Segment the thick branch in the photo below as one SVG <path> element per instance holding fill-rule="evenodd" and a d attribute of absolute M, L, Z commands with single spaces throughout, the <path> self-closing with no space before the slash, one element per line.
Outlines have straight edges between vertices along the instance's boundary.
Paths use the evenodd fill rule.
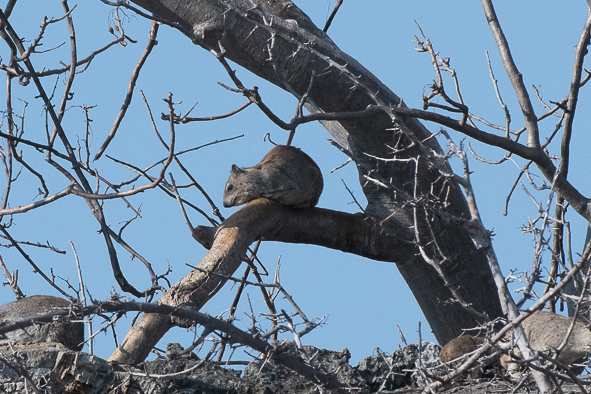
<path fill-rule="evenodd" d="M 407 261 L 412 254 L 413 244 L 380 231 L 379 227 L 366 220 L 361 216 L 314 208 L 299 210 L 291 209 L 268 199 L 259 199 L 251 202 L 224 221 L 209 252 L 195 268 L 165 294 L 158 302 L 164 304 L 175 306 L 186 305 L 199 309 L 219 290 L 240 265 L 250 244 L 264 236 L 269 239 L 287 242 L 313 243 L 382 260 L 390 259 L 398 252 L 400 262 Z M 147 314 L 133 327 L 114 354 L 110 357 L 111 361 L 132 364 L 143 361 L 151 349 L 173 324 L 168 316 L 156 314 Z M 216 275 L 208 275 L 209 271 Z"/>
<path fill-rule="evenodd" d="M 199 309 L 221 288 L 227 279 L 240 265 L 249 245 L 264 234 L 277 226 L 281 219 L 282 205 L 262 198 L 251 202 L 226 220 L 220 228 L 215 241 L 211 249 L 194 270 L 189 273 L 162 296 L 158 302 L 173 306 L 179 306 L 184 305 Z M 162 336 L 174 325 L 169 316 L 154 314 L 145 314 L 129 332 L 109 360 L 129 364 L 133 364 L 143 361 Z M 211 271 L 217 275 L 210 275 L 206 273 Z"/>
<path fill-rule="evenodd" d="M 263 237 L 262 241 L 274 241 L 292 243 L 312 244 L 366 257 L 374 260 L 404 264 L 416 252 L 414 244 L 407 229 L 403 229 L 395 234 L 390 234 L 369 218 L 362 214 L 353 214 L 318 208 L 313 208 L 297 210 L 282 206 L 281 219 L 280 224 Z M 205 247 L 209 249 L 213 243 L 216 231 L 216 227 L 202 226 L 197 226 L 195 232 L 197 240 Z"/>

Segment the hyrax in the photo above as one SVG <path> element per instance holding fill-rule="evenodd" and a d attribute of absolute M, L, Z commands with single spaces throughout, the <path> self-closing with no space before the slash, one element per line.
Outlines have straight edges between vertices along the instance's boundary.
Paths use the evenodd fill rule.
<path fill-rule="evenodd" d="M 537 311 L 521 323 L 532 349 L 540 351 L 555 351 L 565 339 L 573 318 L 559 315 L 549 312 Z M 561 362 L 568 365 L 588 355 L 591 351 L 591 332 L 585 323 L 577 320 L 574 324 L 572 331 L 568 337 L 566 344 L 556 359 Z M 516 348 L 515 353 L 519 353 Z"/>
<path fill-rule="evenodd" d="M 521 324 L 533 350 L 547 352 L 554 352 L 563 342 L 572 323 L 572 318 L 538 310 L 524 320 Z M 591 330 L 583 322 L 575 321 L 572 330 L 564 347 L 556 359 L 565 364 L 570 364 L 581 359 L 591 353 Z M 442 362 L 448 362 L 474 350 L 484 343 L 484 339 L 465 335 L 452 340 L 441 349 L 439 357 Z M 519 365 L 511 361 L 509 356 L 503 355 L 500 363 L 512 373 L 519 369 Z M 504 341 L 510 341 L 512 333 L 508 333 Z M 519 349 L 514 348 L 513 353 L 520 355 Z"/>
<path fill-rule="evenodd" d="M 17 341 L 24 342 L 55 342 L 60 343 L 73 350 L 81 351 L 84 340 L 84 327 L 82 322 L 72 322 L 65 318 L 61 318 L 58 320 L 50 323 L 40 324 L 35 324 L 30 326 L 5 333 L 0 335 L 0 344 Z M 57 297 L 41 295 L 37 295 L 22 299 L 0 306 L 0 327 L 12 323 L 37 317 L 37 316 L 49 313 L 56 309 L 70 307 L 70 302 L 64 299 Z"/>
<path fill-rule="evenodd" d="M 485 340 L 486 339 L 470 335 L 462 335 L 452 340 L 442 347 L 439 354 L 440 362 L 447 363 L 460 357 L 475 350 L 479 347 L 484 344 Z"/>
<path fill-rule="evenodd" d="M 258 164 L 252 167 L 242 168 L 232 165 L 231 174 L 226 184 L 223 199 L 224 208 L 241 205 L 258 198 L 266 198 L 275 200 L 284 205 L 296 208 L 304 208 L 313 207 L 317 204 L 323 188 L 323 178 L 320 170 L 314 161 L 306 154 L 299 149 L 291 146 L 279 145 L 269 151 Z"/>

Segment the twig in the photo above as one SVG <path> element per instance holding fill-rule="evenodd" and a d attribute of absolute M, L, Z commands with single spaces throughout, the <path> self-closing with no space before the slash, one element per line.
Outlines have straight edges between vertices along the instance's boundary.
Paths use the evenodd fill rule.
<path fill-rule="evenodd" d="M 22 248 L 20 246 L 12 237 L 8 232 L 4 226 L 0 226 L 0 232 L 2 232 L 7 239 L 11 242 L 12 246 L 16 248 L 21 255 L 33 268 L 35 273 L 37 273 L 43 277 L 51 286 L 64 296 L 74 302 L 74 299 L 64 291 L 60 287 L 55 284 L 55 282 L 45 275 Z"/>
<path fill-rule="evenodd" d="M 343 179 L 341 179 L 342 182 L 345 188 L 350 195 L 353 199 L 353 202 L 357 205 L 360 210 L 360 211 L 365 213 L 365 209 L 360 205 L 357 199 L 354 195 L 352 191 L 349 189 L 347 185 Z"/>
<path fill-rule="evenodd" d="M 0 254 L 0 268 L 2 268 L 5 277 L 9 285 L 13 291 L 15 295 L 17 300 L 24 298 L 25 296 L 20 289 L 18 285 L 18 270 L 14 271 L 11 276 L 11 274 L 7 268 Z"/>
<path fill-rule="evenodd" d="M 538 124 L 532 104 L 524 84 L 522 76 L 514 62 L 505 36 L 502 30 L 496 14 L 491 0 L 482 0 L 481 2 L 491 31 L 501 55 L 501 58 L 507 74 L 511 82 L 523 114 L 527 130 L 527 145 L 532 148 L 540 147 Z M 544 390 L 544 387 L 539 388 Z"/>
<path fill-rule="evenodd" d="M 46 110 L 50 116 L 56 134 L 60 139 L 66 150 L 74 171 L 80 182 L 84 191 L 91 191 L 92 189 L 81 168 L 75 157 L 74 151 L 61 125 L 60 120 L 57 115 L 52 104 L 36 74 L 30 59 L 26 58 L 22 60 L 31 74 L 34 83 L 45 105 Z M 99 203 L 91 198 L 87 198 L 86 200 L 94 216 L 100 224 L 108 252 L 115 278 L 123 291 L 127 291 L 138 297 L 145 295 L 132 286 L 122 274 L 112 240 L 108 234 L 109 228 L 106 222 L 102 208 Z M 0 22 L 8 33 L 21 54 L 25 52 L 22 42 L 10 24 L 3 12 L 0 9 Z M 56 163 L 48 157 L 49 163 L 55 167 L 72 182 L 75 181 L 73 177 Z M 75 62 L 70 65 L 70 81 L 74 74 Z M 71 51 L 73 59 L 75 59 L 75 50 L 73 47 Z M 73 29 L 71 23 L 69 28 Z"/>
<path fill-rule="evenodd" d="M 497 79 L 495 78 L 489 56 L 488 51 L 486 51 L 486 57 L 489 70 L 490 77 L 492 81 L 496 96 L 503 111 L 505 115 L 505 138 L 509 138 L 510 133 L 510 129 L 511 117 L 510 112 L 506 104 L 504 103 L 499 90 L 498 83 Z"/>
<path fill-rule="evenodd" d="M 80 301 L 84 307 L 89 306 L 86 298 L 86 294 L 84 282 L 82 276 L 82 271 L 80 266 L 80 262 L 73 241 L 69 240 L 74 254 L 79 281 L 80 287 Z M 88 315 L 85 320 L 86 320 L 88 327 L 88 334 L 89 338 L 93 337 L 92 319 Z M 93 353 L 93 345 L 94 341 L 89 339 L 88 343 L 89 348 L 88 353 L 92 355 Z"/>
<path fill-rule="evenodd" d="M 342 4 L 343 0 L 337 0 L 337 2 L 334 8 L 326 22 L 326 23 L 323 29 L 323 31 L 325 34 L 328 30 L 338 10 Z"/>
<path fill-rule="evenodd" d="M 73 193 L 74 185 L 71 184 L 63 190 L 49 197 L 47 197 L 42 200 L 36 201 L 30 204 L 13 208 L 9 208 L 0 210 L 0 216 L 11 215 L 28 212 L 29 211 L 35 209 L 53 202 L 61 198 Z"/>
<path fill-rule="evenodd" d="M 240 112 L 245 109 L 253 103 L 251 101 L 247 101 L 247 102 L 235 110 L 225 114 L 221 115 L 210 116 L 202 117 L 190 117 L 186 116 L 186 115 L 182 117 L 178 116 L 175 117 L 175 122 L 185 123 L 205 121 L 211 121 L 223 119 L 227 118 L 236 114 Z M 161 118 L 163 120 L 169 120 L 169 115 L 163 114 Z"/>
<path fill-rule="evenodd" d="M 76 72 L 77 54 L 76 36 L 72 18 L 71 16 L 69 7 L 66 0 L 61 0 L 62 6 L 66 14 L 65 15 L 69 31 L 70 45 L 70 65 L 68 74 L 64 88 L 64 90 L 56 118 L 58 124 L 61 124 L 61 122 L 65 113 L 67 101 L 71 98 L 71 90 L 73 85 Z M 58 127 L 55 123 L 54 125 L 54 129 L 48 143 L 52 145 L 59 132 Z"/>
<path fill-rule="evenodd" d="M 170 152 L 170 157 L 174 159 L 177 164 L 192 182 L 193 184 L 201 193 L 206 199 L 210 205 L 214 214 L 222 221 L 225 220 L 215 203 L 181 162 L 177 155 L 173 153 L 174 146 L 171 141 L 170 146 L 166 144 L 159 133 L 153 118 L 151 110 L 143 92 L 141 93 L 148 111 L 149 116 L 151 120 L 154 132 L 163 146 Z M 170 106 L 169 113 L 169 123 L 171 131 L 174 133 L 174 124 L 175 126 L 174 117 L 174 110 Z M 172 96 L 169 93 L 170 101 Z"/>
<path fill-rule="evenodd" d="M 149 34 L 149 40 L 132 74 L 124 101 L 117 117 L 107 137 L 100 148 L 97 152 L 94 158 L 94 161 L 98 160 L 102 155 L 114 137 L 127 111 L 132 99 L 135 86 L 141 70 L 157 41 L 156 41 L 159 25 L 156 21 L 152 21 L 152 27 Z"/>
<path fill-rule="evenodd" d="M 467 117 L 469 112 L 467 106 L 463 104 L 460 92 L 459 91 L 459 83 L 456 77 L 455 71 L 449 67 L 449 59 L 441 59 L 439 56 L 440 64 L 437 60 L 438 54 L 436 54 L 429 39 L 424 34 L 421 28 L 415 20 L 415 22 L 425 42 L 426 43 L 421 42 L 416 36 L 414 42 L 420 47 L 416 50 L 420 52 L 427 52 L 430 54 L 433 67 L 435 71 L 437 80 L 431 87 L 432 91 L 431 95 L 423 96 L 423 109 L 425 110 L 431 107 L 435 107 L 447 110 L 453 112 L 461 112 L 463 115 L 459 125 L 464 125 L 468 119 Z M 449 97 L 445 91 L 443 80 L 441 73 L 441 66 L 445 70 L 451 73 L 455 83 L 456 89 L 460 102 L 456 102 Z M 446 106 L 436 103 L 432 103 L 428 100 L 437 95 L 441 96 L 451 107 Z"/>

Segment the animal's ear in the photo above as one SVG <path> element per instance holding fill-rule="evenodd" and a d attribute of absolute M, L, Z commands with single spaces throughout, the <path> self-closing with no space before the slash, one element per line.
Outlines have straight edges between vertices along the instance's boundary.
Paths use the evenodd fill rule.
<path fill-rule="evenodd" d="M 234 174 L 238 174 L 246 172 L 241 168 L 236 166 L 237 165 L 232 165 L 231 169 L 231 173 Z"/>

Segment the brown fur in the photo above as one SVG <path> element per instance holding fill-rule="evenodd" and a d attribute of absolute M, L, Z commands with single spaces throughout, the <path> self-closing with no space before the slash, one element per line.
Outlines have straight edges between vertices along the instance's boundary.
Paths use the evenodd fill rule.
<path fill-rule="evenodd" d="M 447 343 L 441 350 L 439 354 L 440 362 L 447 363 L 475 350 L 484 343 L 484 339 L 482 338 L 469 335 L 463 335 L 456 338 Z"/>
<path fill-rule="evenodd" d="M 314 207 L 317 203 L 323 188 L 323 181 L 321 171 L 313 160 L 306 154 L 299 149 L 291 146 L 278 145 L 269 151 L 258 164 L 252 167 L 242 168 L 233 165 L 230 176 L 225 187 L 223 199 L 224 208 L 241 205 L 258 198 L 266 198 L 277 201 L 281 204 L 295 208 L 303 208 Z"/>
<path fill-rule="evenodd" d="M 560 345 L 565 337 L 573 318 L 563 316 L 548 312 L 541 311 L 537 311 L 521 323 L 532 349 L 539 351 L 550 352 L 554 352 Z M 588 355 L 591 350 L 591 332 L 585 324 L 579 321 L 575 321 L 575 324 L 566 344 L 562 351 L 558 355 L 557 360 L 567 365 L 571 364 L 579 360 Z M 501 362 L 506 369 L 513 370 L 519 369 L 518 364 L 507 362 L 510 360 L 510 356 L 503 356 Z M 512 350 L 515 354 L 520 355 L 519 349 L 515 348 Z"/>
<path fill-rule="evenodd" d="M 548 312 L 539 311 L 534 313 L 521 323 L 532 349 L 537 351 L 552 352 L 562 343 L 573 318 L 567 317 Z M 576 321 L 566 345 L 560 353 L 556 360 L 568 365 L 586 356 L 591 350 L 591 330 L 582 322 Z M 448 362 L 474 350 L 482 344 L 485 340 L 465 335 L 458 337 L 444 346 L 440 352 L 440 361 Z M 516 363 L 511 363 L 509 356 L 504 355 L 500 360 L 503 366 L 511 371 L 520 368 Z M 518 349 L 514 347 L 513 352 L 519 355 Z M 510 339 L 511 334 L 507 334 L 506 341 Z"/>

